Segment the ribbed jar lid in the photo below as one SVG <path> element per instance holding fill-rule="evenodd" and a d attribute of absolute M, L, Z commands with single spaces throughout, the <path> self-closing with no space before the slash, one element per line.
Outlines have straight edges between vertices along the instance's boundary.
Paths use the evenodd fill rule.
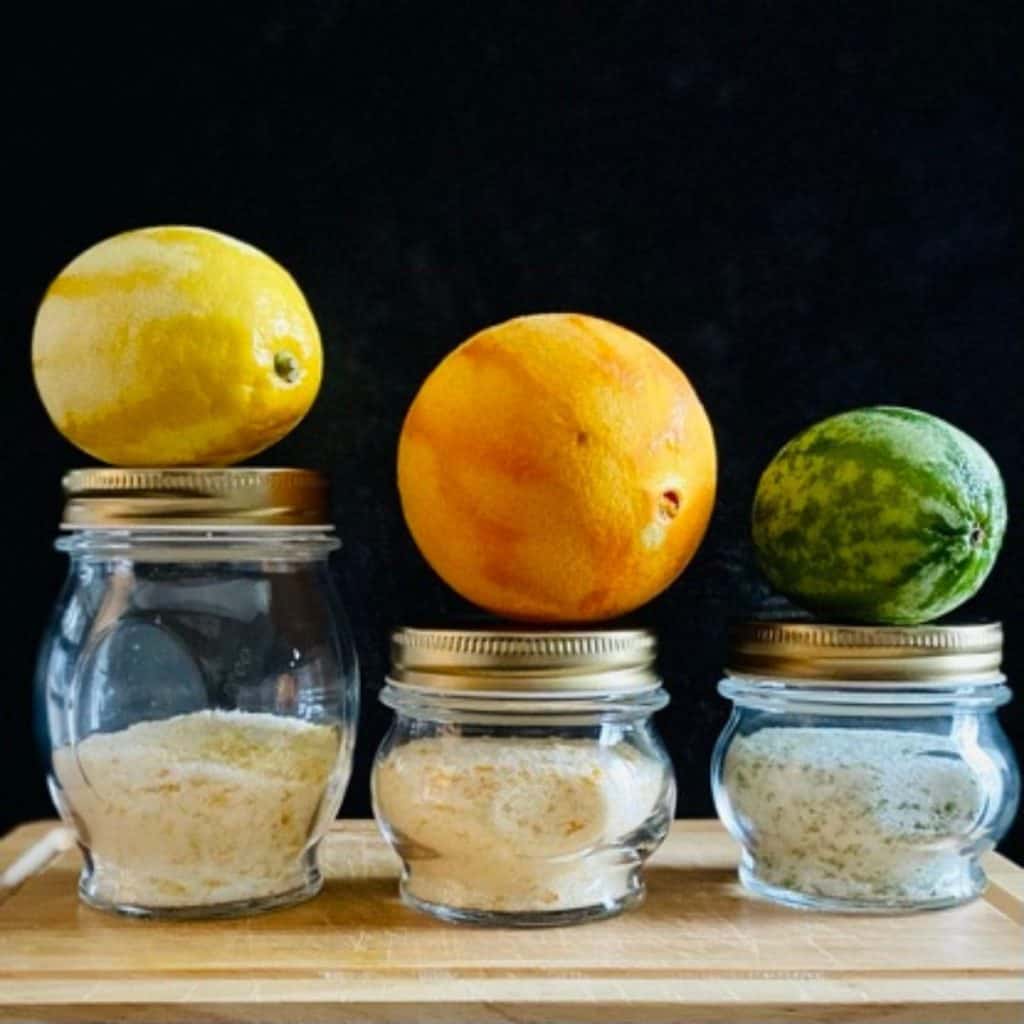
<path fill-rule="evenodd" d="M 800 622 L 752 621 L 739 624 L 732 628 L 727 673 L 736 676 L 803 682 L 840 681 L 864 684 L 889 684 L 930 686 L 1003 681 L 1001 666 L 1003 635 L 1001 622 L 956 625 L 860 626 Z"/>
<path fill-rule="evenodd" d="M 92 468 L 69 471 L 62 480 L 66 500 L 61 524 L 63 529 L 96 529 L 192 527 L 329 527 L 326 478 L 320 473 L 302 469 L 278 468 Z"/>
<path fill-rule="evenodd" d="M 431 629 L 405 627 L 392 633 L 390 682 L 396 686 L 443 691 L 506 693 L 616 693 L 647 690 L 661 685 L 655 669 L 656 641 L 652 633 L 642 630 L 588 630 L 584 631 Z"/>

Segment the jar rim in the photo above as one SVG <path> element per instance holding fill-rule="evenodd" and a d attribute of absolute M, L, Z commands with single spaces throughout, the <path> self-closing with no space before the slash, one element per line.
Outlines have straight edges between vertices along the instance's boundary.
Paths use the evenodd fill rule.
<path fill-rule="evenodd" d="M 402 713 L 435 710 L 472 712 L 527 717 L 531 715 L 610 713 L 618 712 L 638 716 L 646 716 L 664 708 L 671 699 L 660 682 L 646 688 L 627 691 L 590 690 L 578 691 L 440 690 L 434 687 L 420 687 L 396 681 L 389 676 L 378 697 L 384 705 Z"/>
<path fill-rule="evenodd" d="M 772 704 L 879 709 L 954 707 L 994 708 L 1008 703 L 1013 697 L 1003 675 L 982 681 L 960 680 L 939 680 L 929 685 L 896 681 L 881 685 L 857 680 L 848 681 L 828 680 L 811 681 L 804 679 L 789 680 L 729 674 L 718 683 L 718 693 L 740 706 Z"/>
<path fill-rule="evenodd" d="M 68 530 L 55 540 L 56 549 L 74 558 L 117 559 L 171 562 L 179 561 L 300 560 L 325 557 L 342 546 L 332 526 L 230 526 L 206 527 L 181 525 L 172 527 L 111 527 Z"/>

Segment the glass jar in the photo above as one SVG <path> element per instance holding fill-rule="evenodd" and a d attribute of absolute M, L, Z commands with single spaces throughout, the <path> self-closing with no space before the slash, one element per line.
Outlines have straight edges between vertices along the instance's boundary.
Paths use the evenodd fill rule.
<path fill-rule="evenodd" d="M 669 700 L 653 670 L 655 638 L 643 631 L 552 632 L 401 629 L 392 639 L 392 670 L 380 699 L 395 711 L 395 720 L 377 755 L 372 776 L 374 809 L 380 828 L 402 861 L 401 894 L 406 904 L 446 920 L 518 926 L 560 925 L 610 916 L 641 901 L 644 891 L 642 865 L 666 837 L 674 811 L 676 790 L 669 760 L 650 719 Z"/>
<path fill-rule="evenodd" d="M 48 782 L 57 810 L 76 832 L 84 857 L 79 894 L 91 906 L 135 915 L 161 917 L 234 916 L 298 902 L 315 894 L 321 885 L 316 847 L 338 811 L 350 774 L 358 695 L 358 670 L 349 630 L 332 585 L 326 556 L 339 545 L 327 520 L 325 481 L 315 473 L 296 470 L 217 469 L 133 470 L 75 470 L 64 479 L 67 501 L 58 548 L 70 555 L 70 571 L 38 659 L 37 697 L 43 703 L 52 753 Z"/>
<path fill-rule="evenodd" d="M 728 673 L 718 690 L 735 705 L 713 755 L 712 784 L 718 814 L 742 846 L 740 878 L 750 891 L 793 906 L 844 911 L 905 911 L 952 906 L 977 897 L 987 882 L 979 859 L 1005 834 L 1018 805 L 1020 781 L 1014 755 L 994 712 L 1011 698 L 1000 670 L 1002 639 L 1001 625 L 886 627 L 757 622 L 740 625 L 734 632 Z"/>

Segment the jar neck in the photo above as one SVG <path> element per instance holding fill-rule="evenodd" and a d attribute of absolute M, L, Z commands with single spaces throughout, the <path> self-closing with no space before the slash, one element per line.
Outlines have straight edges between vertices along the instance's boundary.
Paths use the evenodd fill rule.
<path fill-rule="evenodd" d="M 961 710 L 987 711 L 998 708 L 1012 699 L 1012 693 L 1001 677 L 982 681 L 885 682 L 793 681 L 744 677 L 728 677 L 719 683 L 719 693 L 741 707 L 765 711 L 868 715 L 917 715 L 946 714 Z"/>
<path fill-rule="evenodd" d="M 437 721 L 466 722 L 492 722 L 555 724 L 569 720 L 583 722 L 631 721 L 645 719 L 668 704 L 669 696 L 660 686 L 629 692 L 514 692 L 450 691 L 427 688 L 414 688 L 389 681 L 380 694 L 380 700 L 400 716 Z"/>
<path fill-rule="evenodd" d="M 271 527 L 220 527 L 176 525 L 172 527 L 137 527 L 113 529 L 72 529 L 56 541 L 55 547 L 78 560 L 105 560 L 118 559 L 153 562 L 240 561 L 315 561 L 324 559 L 341 545 L 331 526 Z"/>

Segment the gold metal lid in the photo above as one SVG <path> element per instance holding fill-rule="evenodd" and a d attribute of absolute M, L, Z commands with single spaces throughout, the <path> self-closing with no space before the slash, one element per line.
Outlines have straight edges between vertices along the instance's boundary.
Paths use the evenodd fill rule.
<path fill-rule="evenodd" d="M 801 682 L 836 681 L 864 684 L 915 684 L 938 686 L 970 682 L 1001 682 L 1004 678 L 1000 670 L 1003 639 L 1002 625 L 998 622 L 960 625 L 862 626 L 792 622 L 753 621 L 739 624 L 732 629 L 728 675 Z"/>
<path fill-rule="evenodd" d="M 446 691 L 472 691 L 494 693 L 614 693 L 654 689 L 661 684 L 655 669 L 656 641 L 652 633 L 642 630 L 550 631 L 515 630 L 423 629 L 406 627 L 393 632 L 391 643 L 391 670 L 388 681 L 398 686 Z"/>
<path fill-rule="evenodd" d="M 191 527 L 279 527 L 328 526 L 327 481 L 322 474 L 304 469 L 230 468 L 92 468 L 69 471 L 62 480 L 66 499 L 61 526 L 65 529 L 95 529 Z"/>

